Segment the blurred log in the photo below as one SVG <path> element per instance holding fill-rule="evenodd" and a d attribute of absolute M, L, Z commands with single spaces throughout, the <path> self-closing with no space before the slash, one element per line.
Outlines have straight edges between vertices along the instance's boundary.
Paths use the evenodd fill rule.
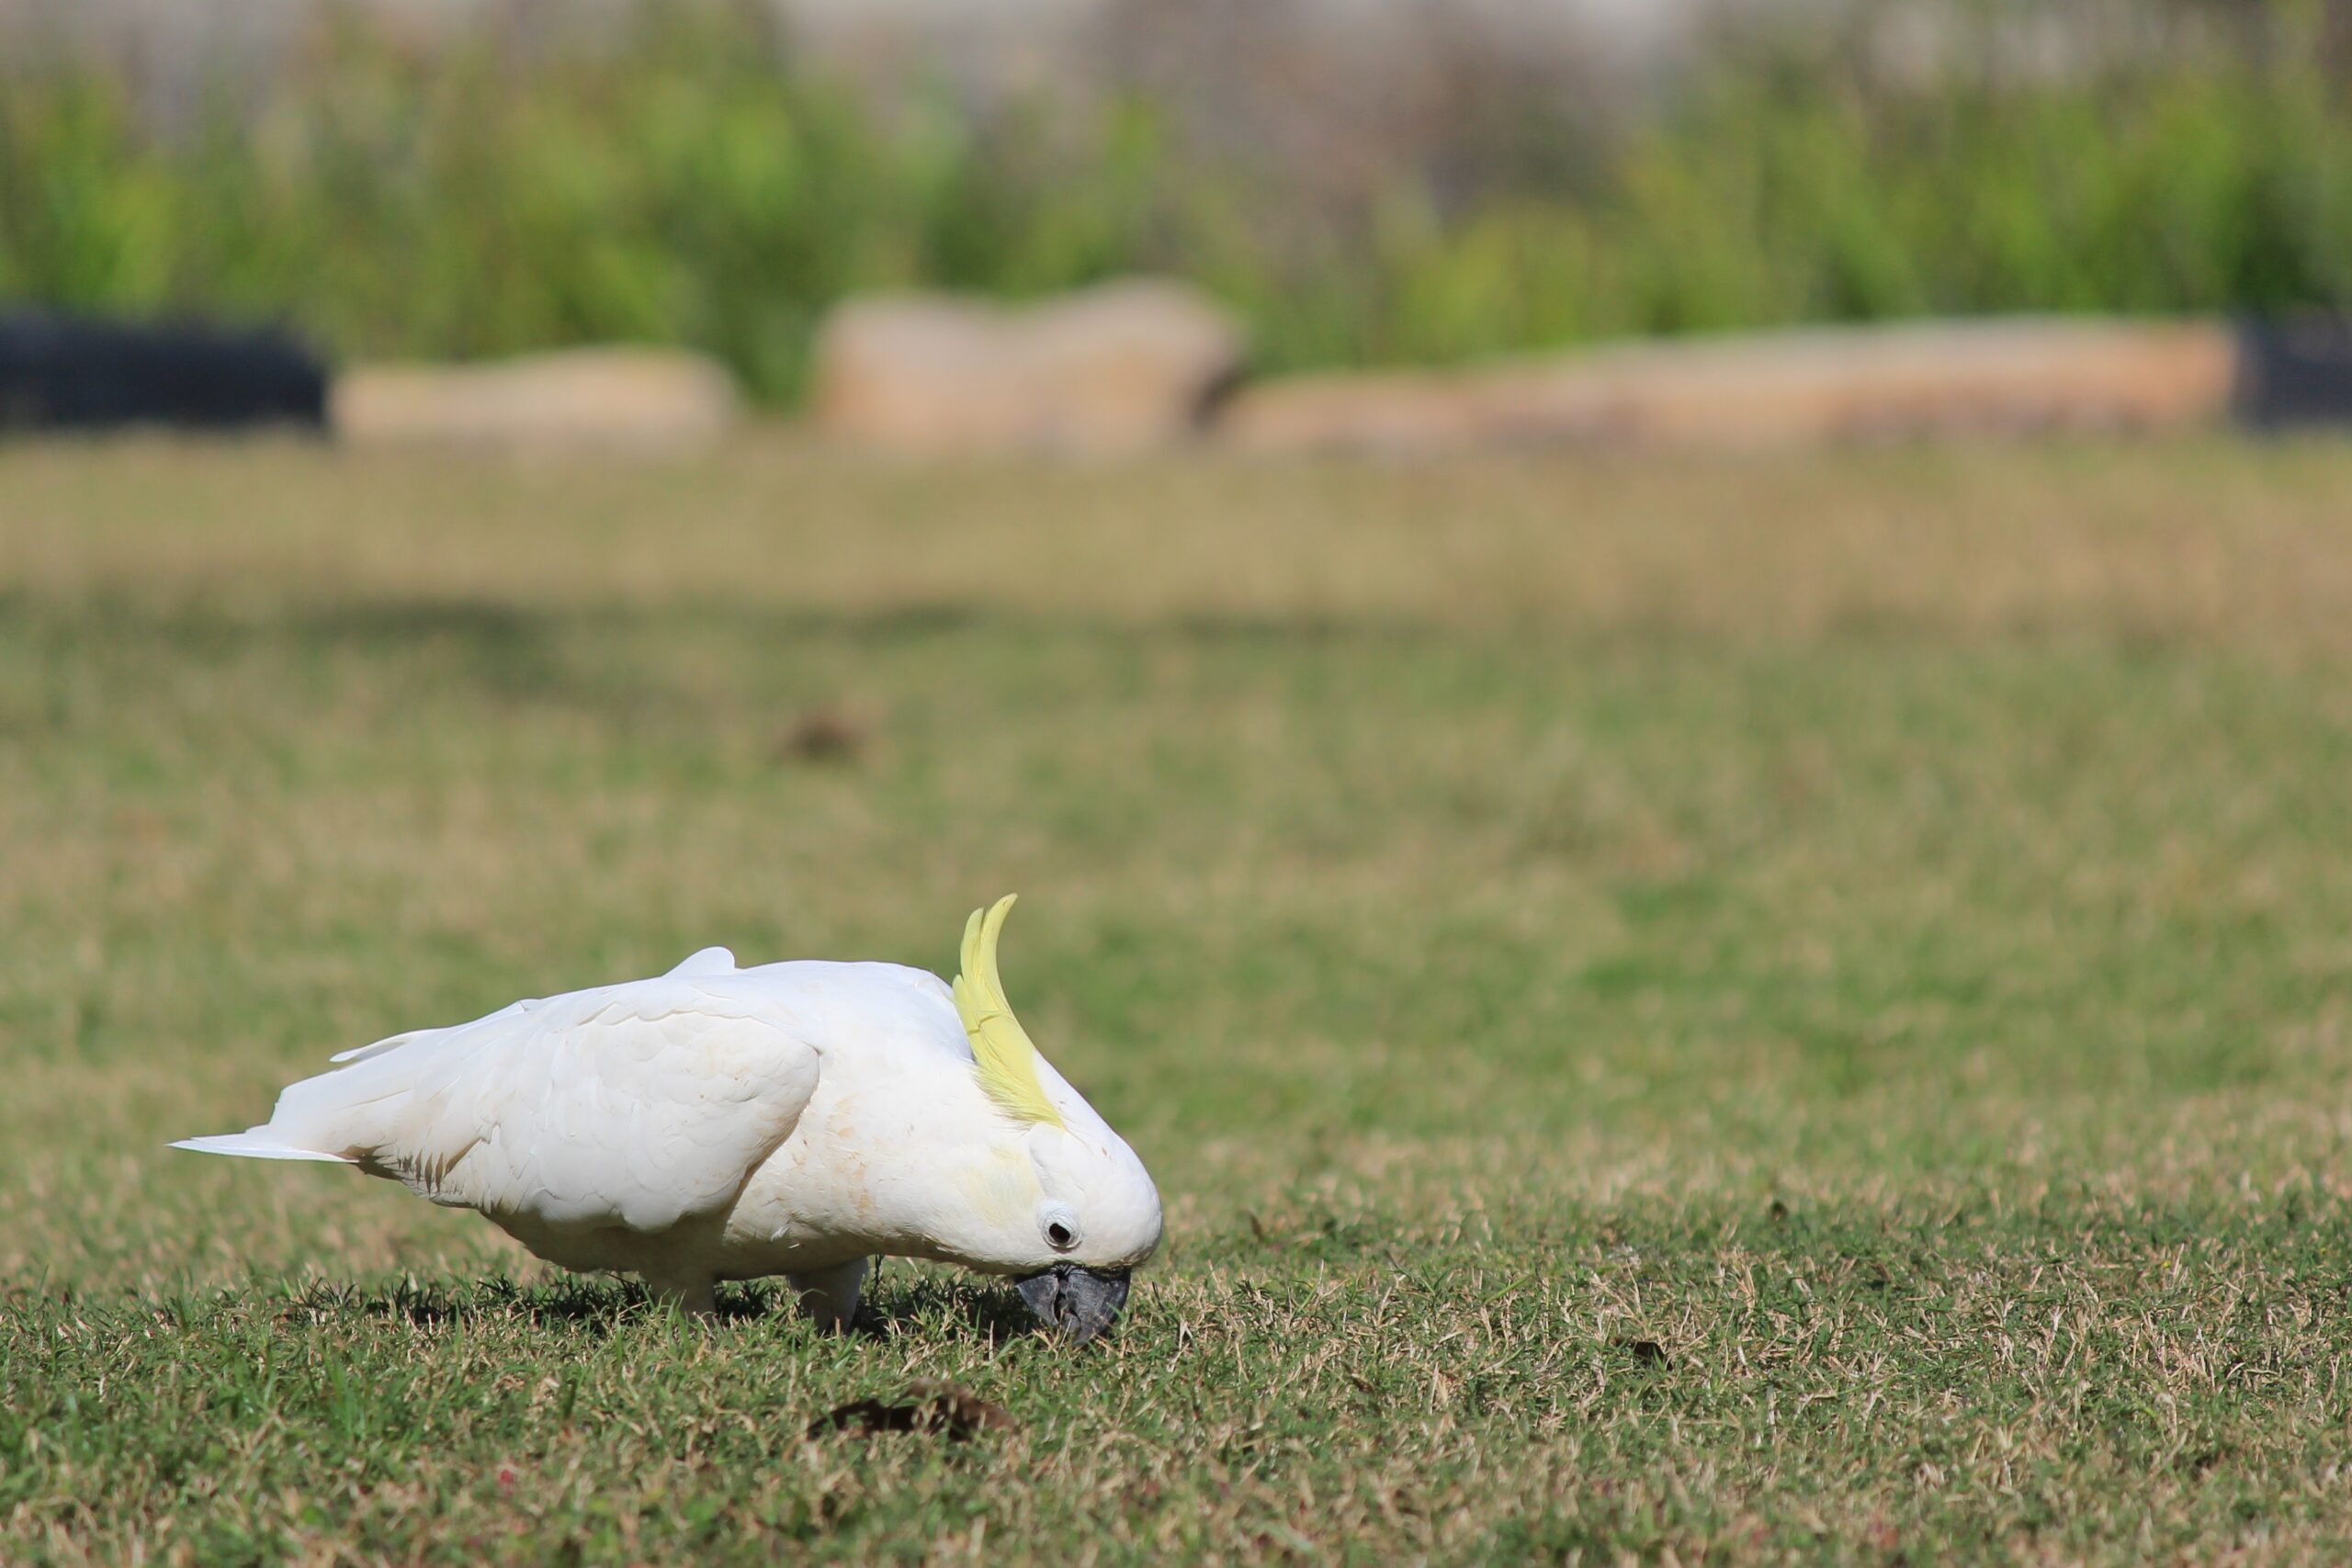
<path fill-rule="evenodd" d="M 317 427 L 324 421 L 327 378 L 324 365 L 301 343 L 279 332 L 229 329 L 199 323 L 116 321 L 30 310 L 0 314 L 0 430 L 95 430 L 142 426 L 223 430 L 273 424 Z"/>
<path fill-rule="evenodd" d="M 1132 279 L 1087 289 L 1023 310 L 938 295 L 854 299 L 838 308 L 819 334 L 814 371 L 814 412 L 820 427 L 831 435 L 915 453 L 1026 450 L 1097 454 L 1142 450 L 1196 436 L 1216 398 L 1238 378 L 1244 360 L 1244 336 L 1225 311 L 1189 286 L 1161 280 Z"/>
<path fill-rule="evenodd" d="M 2262 430 L 2322 425 L 2352 425 L 2352 322 L 2327 313 L 2312 313 L 2274 321 L 2255 321 L 2240 329 L 2241 364 L 2234 410 L 2245 423 Z"/>
<path fill-rule="evenodd" d="M 738 420 L 739 401 L 733 380 L 720 365 L 702 355 L 673 349 L 593 347 L 552 352 L 484 364 L 362 366 L 338 376 L 332 393 L 332 422 L 339 437 L 360 443 L 436 443 L 525 448 L 584 448 L 657 454 L 705 446 L 725 434 Z"/>
<path fill-rule="evenodd" d="M 1402 451 L 1566 443 L 1757 447 L 1923 435 L 2107 429 L 2162 430 L 2221 423 L 2242 393 L 2241 334 L 2226 323 L 2024 318 L 1792 332 L 1633 345 L 1446 371 L 1306 376 L 1258 384 L 1227 403 L 1216 430 L 1234 444 L 1254 449 L 1343 448 Z"/>

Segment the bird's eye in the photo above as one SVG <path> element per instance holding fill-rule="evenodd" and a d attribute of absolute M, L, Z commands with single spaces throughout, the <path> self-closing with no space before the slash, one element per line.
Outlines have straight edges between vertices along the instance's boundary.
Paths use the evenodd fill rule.
<path fill-rule="evenodd" d="M 1060 1201 L 1037 1205 L 1037 1233 L 1056 1253 L 1066 1253 L 1079 1244 L 1084 1234 L 1077 1220 L 1077 1211 Z"/>

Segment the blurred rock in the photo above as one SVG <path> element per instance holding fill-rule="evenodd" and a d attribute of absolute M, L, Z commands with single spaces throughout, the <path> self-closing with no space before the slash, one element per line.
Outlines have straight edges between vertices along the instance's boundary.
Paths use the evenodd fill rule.
<path fill-rule="evenodd" d="M 941 295 L 871 298 L 844 303 L 824 322 L 815 349 L 813 409 L 820 426 L 830 434 L 915 453 L 1018 450 L 1096 454 L 1136 451 L 1189 439 L 1200 430 L 1216 399 L 1241 374 L 1246 340 L 1230 315 L 1188 285 L 1153 279 L 1132 279 L 1100 286 L 1022 310 Z"/>
<path fill-rule="evenodd" d="M 2240 364 L 2236 335 L 2222 322 L 2139 323 L 2114 320 L 2015 319 L 1781 333 L 1622 347 L 1453 371 L 1306 376 L 1262 384 L 1238 395 L 1225 409 L 1217 431 L 1237 445 L 1258 449 L 1341 448 L 1399 451 L 1564 443 L 1764 446 L 1900 436 L 2075 429 L 2157 429 L 2218 423 L 2228 413 Z"/>
<path fill-rule="evenodd" d="M 594 347 L 559 351 L 489 363 L 447 366 L 394 365 L 353 367 L 336 378 L 331 397 L 332 423 L 339 437 L 361 443 L 447 443 L 514 447 L 557 447 L 662 453 L 704 446 L 728 432 L 740 414 L 737 390 L 726 369 L 706 356 L 677 350 Z"/>

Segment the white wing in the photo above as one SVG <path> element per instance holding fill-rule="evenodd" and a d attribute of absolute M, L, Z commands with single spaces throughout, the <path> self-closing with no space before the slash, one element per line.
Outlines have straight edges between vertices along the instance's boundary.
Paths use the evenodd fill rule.
<path fill-rule="evenodd" d="M 435 1201 L 569 1227 L 616 1224 L 649 1233 L 729 1206 L 752 1172 L 787 1137 L 818 1083 L 820 1055 L 790 1008 L 707 951 L 663 977 L 520 1003 L 467 1025 L 408 1033 L 346 1055 L 351 1065 L 285 1089 L 268 1123 L 243 1135 L 193 1142 L 214 1152 L 340 1158 L 397 1179 Z"/>

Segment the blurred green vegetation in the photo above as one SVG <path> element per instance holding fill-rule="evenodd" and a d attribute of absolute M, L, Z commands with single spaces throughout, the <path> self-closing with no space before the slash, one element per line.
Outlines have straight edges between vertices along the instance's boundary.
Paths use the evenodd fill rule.
<path fill-rule="evenodd" d="M 103 63 L 0 66 L 0 298 L 127 311 L 198 310 L 287 318 L 342 355 L 472 355 L 605 338 L 684 343 L 722 355 L 763 399 L 797 396 L 815 322 L 844 291 L 922 285 L 1023 296 L 1141 268 L 1195 277 L 1244 313 L 1264 367 L 1438 361 L 1613 336 L 1937 313 L 2069 309 L 2156 312 L 2342 305 L 2352 294 L 2352 106 L 2287 7 L 2272 17 L 2266 47 L 2170 52 L 2052 76 L 1956 62 L 1929 80 L 1893 77 L 1838 53 L 1727 58 L 1653 115 L 1519 162 L 1549 175 L 1465 182 L 1407 169 L 1368 198 L 1316 206 L 1278 169 L 1193 155 L 1170 106 L 1134 101 L 972 114 L 943 94 L 888 104 L 800 69 L 763 26 L 728 10 L 650 12 L 617 44 L 526 57 L 491 39 L 420 50 L 343 23 L 266 81 L 224 82 L 197 113 L 157 125 Z M 1530 103 L 1529 139 L 1572 135 Z"/>

